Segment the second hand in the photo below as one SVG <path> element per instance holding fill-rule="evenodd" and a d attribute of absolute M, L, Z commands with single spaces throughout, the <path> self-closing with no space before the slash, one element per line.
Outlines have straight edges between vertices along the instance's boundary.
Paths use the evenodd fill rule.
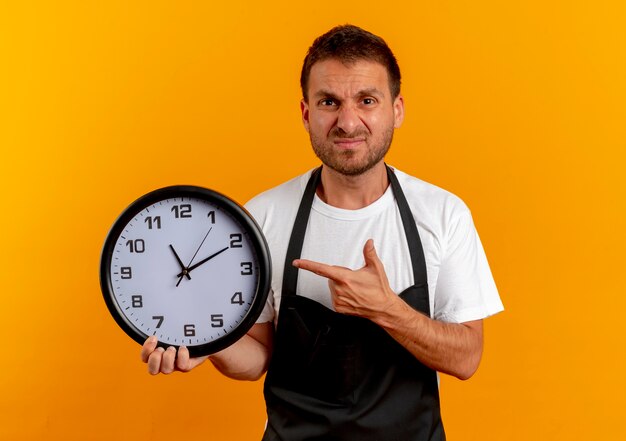
<path fill-rule="evenodd" d="M 186 268 L 189 268 L 192 264 L 195 258 L 202 246 L 212 229 L 212 227 L 210 227 L 200 244 L 190 261 Z M 180 276 L 178 282 L 176 283 L 177 288 L 181 281 L 184 276 L 184 274 Z"/>

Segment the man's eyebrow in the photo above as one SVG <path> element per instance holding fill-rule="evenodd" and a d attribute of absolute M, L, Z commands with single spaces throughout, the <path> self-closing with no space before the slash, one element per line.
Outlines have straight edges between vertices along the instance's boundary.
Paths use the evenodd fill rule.
<path fill-rule="evenodd" d="M 313 96 L 317 98 L 321 98 L 322 97 L 336 99 L 338 100 L 338 98 L 334 93 L 324 89 L 322 89 L 317 91 L 316 91 Z"/>
<path fill-rule="evenodd" d="M 359 90 L 355 95 L 356 97 L 371 96 L 384 97 L 384 93 L 378 89 L 374 87 L 370 88 Z M 335 93 L 325 89 L 321 89 L 312 94 L 316 98 L 329 98 L 337 100 L 340 100 Z"/>
<path fill-rule="evenodd" d="M 364 89 L 358 92 L 357 96 L 363 96 L 368 95 L 375 96 L 384 97 L 384 93 L 378 89 L 374 87 L 370 88 Z"/>

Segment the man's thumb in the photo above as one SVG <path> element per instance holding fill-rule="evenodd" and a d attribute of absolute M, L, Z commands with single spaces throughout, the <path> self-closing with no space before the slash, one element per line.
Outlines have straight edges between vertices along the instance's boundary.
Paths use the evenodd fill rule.
<path fill-rule="evenodd" d="M 364 258 L 366 266 L 374 265 L 376 266 L 381 262 L 377 255 L 374 245 L 373 239 L 368 239 L 365 245 L 363 250 Z"/>

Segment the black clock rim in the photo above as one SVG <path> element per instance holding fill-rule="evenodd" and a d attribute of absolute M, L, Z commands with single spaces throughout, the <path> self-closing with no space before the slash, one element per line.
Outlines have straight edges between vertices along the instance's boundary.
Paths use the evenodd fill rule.
<path fill-rule="evenodd" d="M 192 185 L 174 185 L 154 190 L 142 196 L 130 204 L 119 216 L 113 224 L 105 239 L 102 251 L 100 265 L 100 285 L 106 306 L 120 328 L 130 337 L 138 343 L 142 345 L 149 336 L 134 326 L 126 317 L 115 299 L 113 292 L 110 272 L 115 243 L 126 225 L 141 211 L 157 202 L 167 199 L 186 197 L 204 200 L 214 203 L 221 209 L 227 210 L 249 233 L 258 261 L 259 280 L 252 304 L 241 322 L 234 330 L 215 340 L 201 345 L 188 345 L 190 356 L 195 357 L 213 354 L 231 345 L 244 336 L 255 323 L 262 311 L 266 302 L 270 287 L 272 270 L 271 259 L 268 245 L 261 229 L 247 210 L 232 199 L 217 191 L 204 187 Z M 172 346 L 177 348 L 181 345 L 163 343 L 159 341 L 158 346 L 165 348 Z"/>

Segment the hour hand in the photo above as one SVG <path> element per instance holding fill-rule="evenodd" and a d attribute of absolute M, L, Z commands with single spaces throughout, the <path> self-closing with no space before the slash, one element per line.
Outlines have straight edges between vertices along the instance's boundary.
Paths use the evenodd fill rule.
<path fill-rule="evenodd" d="M 182 271 L 178 277 L 183 278 L 181 277 L 185 276 L 190 280 L 191 278 L 186 267 L 185 266 L 175 250 L 171 244 L 169 246 L 181 268 L 181 272 Z"/>

